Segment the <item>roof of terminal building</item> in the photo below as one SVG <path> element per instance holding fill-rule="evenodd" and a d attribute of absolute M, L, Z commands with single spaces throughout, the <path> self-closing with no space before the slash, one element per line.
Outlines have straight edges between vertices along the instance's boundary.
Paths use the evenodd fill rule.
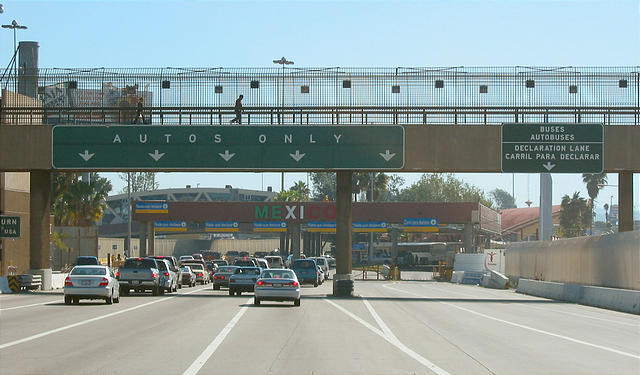
<path fill-rule="evenodd" d="M 517 208 L 505 209 L 500 211 L 501 215 L 502 231 L 504 233 L 508 233 L 525 226 L 533 224 L 539 221 L 540 211 L 540 207 L 525 207 L 523 208 Z M 552 215 L 558 214 L 563 208 L 559 205 L 554 205 L 552 208 Z"/>
<path fill-rule="evenodd" d="M 153 199 L 147 198 L 151 196 L 165 195 L 168 197 L 167 201 L 175 201 L 179 199 L 171 199 L 177 194 L 190 194 L 223 193 L 231 194 L 235 192 L 239 194 L 249 194 L 266 196 L 270 199 L 278 193 L 270 191 L 257 190 L 237 188 L 225 188 L 203 187 L 199 187 L 193 188 L 189 187 L 187 188 L 175 188 L 151 190 L 132 192 L 131 195 L 134 200 L 155 200 Z M 111 195 L 105 200 L 109 201 L 125 199 L 127 198 L 127 193 L 123 193 L 121 194 Z M 192 201 L 196 201 L 196 199 L 191 199 Z"/>

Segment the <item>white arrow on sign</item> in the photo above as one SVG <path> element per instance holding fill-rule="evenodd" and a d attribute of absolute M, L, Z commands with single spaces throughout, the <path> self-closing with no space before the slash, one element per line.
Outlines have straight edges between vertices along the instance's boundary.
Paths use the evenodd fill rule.
<path fill-rule="evenodd" d="M 149 153 L 147 154 L 157 162 L 160 159 L 166 154 L 164 153 L 158 153 L 158 152 L 157 148 L 154 153 Z"/>
<path fill-rule="evenodd" d="M 224 160 L 228 162 L 235 154 L 236 153 L 229 153 L 228 149 L 227 151 L 226 149 L 224 154 L 220 153 L 219 154 Z"/>
<path fill-rule="evenodd" d="M 379 153 L 380 156 L 386 161 L 388 161 L 393 158 L 396 154 L 394 153 L 390 153 L 388 149 L 387 149 L 385 153 Z"/>
<path fill-rule="evenodd" d="M 548 163 L 541 165 L 546 169 L 548 170 L 546 171 L 549 171 L 555 167 L 556 166 L 555 164 L 551 164 L 551 162 L 546 162 Z"/>
<path fill-rule="evenodd" d="M 304 153 L 300 154 L 299 149 L 298 151 L 297 149 L 295 154 L 290 154 L 291 157 L 297 162 L 299 162 L 306 154 Z"/>
<path fill-rule="evenodd" d="M 95 154 L 96 153 L 93 153 L 89 154 L 87 149 L 86 151 L 85 149 L 84 153 L 78 153 L 78 154 L 85 162 L 92 158 Z"/>

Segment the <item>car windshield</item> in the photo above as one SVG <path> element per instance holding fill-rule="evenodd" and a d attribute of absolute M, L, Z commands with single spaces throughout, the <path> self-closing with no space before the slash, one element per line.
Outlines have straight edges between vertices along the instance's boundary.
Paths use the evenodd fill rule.
<path fill-rule="evenodd" d="M 256 275 L 260 275 L 260 270 L 259 268 L 251 267 L 245 267 L 241 268 L 238 268 L 235 272 L 235 274 L 239 274 Z"/>
<path fill-rule="evenodd" d="M 271 271 L 265 271 L 261 274 L 260 278 L 276 278 L 295 279 L 294 274 L 292 271 L 284 270 L 273 270 Z"/>
<path fill-rule="evenodd" d="M 234 272 L 235 267 L 220 267 L 217 272 L 218 273 L 229 273 Z"/>
<path fill-rule="evenodd" d="M 292 268 L 307 268 L 311 269 L 316 268 L 316 265 L 314 261 L 312 260 L 297 260 L 295 261 L 294 262 Z"/>
<path fill-rule="evenodd" d="M 106 269 L 101 267 L 95 267 L 87 268 L 83 267 L 81 268 L 74 268 L 71 273 L 71 275 L 106 275 Z"/>
<path fill-rule="evenodd" d="M 153 268 L 157 268 L 156 262 L 152 259 L 138 258 L 130 258 L 125 261 L 124 266 L 123 268 L 144 269 Z"/>

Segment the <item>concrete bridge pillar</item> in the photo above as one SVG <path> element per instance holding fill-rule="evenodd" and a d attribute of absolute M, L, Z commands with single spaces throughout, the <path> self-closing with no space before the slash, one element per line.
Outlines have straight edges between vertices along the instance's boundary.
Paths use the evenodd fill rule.
<path fill-rule="evenodd" d="M 335 295 L 336 281 L 343 280 L 350 280 L 352 271 L 352 206 L 351 202 L 352 192 L 352 171 L 339 171 L 336 173 L 337 185 L 337 191 L 336 206 L 337 210 L 336 225 L 336 274 L 334 278 L 334 293 Z"/>
<path fill-rule="evenodd" d="M 618 204 L 619 210 L 618 232 L 633 231 L 634 226 L 633 217 L 633 172 L 629 171 L 619 172 L 619 181 L 618 179 L 619 191 Z"/>
<path fill-rule="evenodd" d="M 152 256 L 156 255 L 155 252 L 155 233 L 154 228 L 153 221 L 148 221 L 147 224 L 148 243 L 147 248 L 147 256 Z"/>
<path fill-rule="evenodd" d="M 51 289 L 51 281 L 52 275 L 50 263 L 50 217 L 51 195 L 51 172 L 46 170 L 37 170 L 30 173 L 30 208 L 29 225 L 30 251 L 29 255 L 30 273 L 42 275 L 42 289 L 47 290 Z"/>

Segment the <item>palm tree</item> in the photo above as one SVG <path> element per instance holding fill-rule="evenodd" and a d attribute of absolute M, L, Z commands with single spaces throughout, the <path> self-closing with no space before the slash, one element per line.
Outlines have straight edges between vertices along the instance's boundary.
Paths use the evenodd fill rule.
<path fill-rule="evenodd" d="M 79 174 L 75 173 L 56 173 L 54 177 L 54 196 L 52 200 L 52 211 L 55 216 L 55 224 L 66 226 L 90 226 L 94 225 L 102 218 L 106 205 L 105 200 L 112 188 L 110 181 L 105 178 L 100 177 L 97 173 L 90 173 L 90 182 L 88 183 L 79 180 Z"/>
<path fill-rule="evenodd" d="M 580 196 L 579 192 L 575 192 L 572 197 L 565 195 L 563 197 L 561 203 L 562 210 L 560 214 L 560 227 L 562 236 L 567 237 L 575 237 L 584 235 L 585 229 L 591 225 L 592 219 L 591 211 L 586 199 Z"/>
<path fill-rule="evenodd" d="M 590 197 L 589 206 L 591 211 L 592 217 L 595 216 L 595 209 L 594 202 L 603 186 L 607 184 L 607 178 L 606 173 L 599 173 L 595 174 L 582 174 L 583 181 L 586 185 L 589 197 Z M 590 228 L 592 234 L 592 224 Z M 593 222 L 593 220 L 590 221 Z"/>
<path fill-rule="evenodd" d="M 310 200 L 310 190 L 305 182 L 299 181 L 288 190 L 283 191 L 277 194 L 273 199 L 273 201 L 284 202 L 304 202 Z"/>

